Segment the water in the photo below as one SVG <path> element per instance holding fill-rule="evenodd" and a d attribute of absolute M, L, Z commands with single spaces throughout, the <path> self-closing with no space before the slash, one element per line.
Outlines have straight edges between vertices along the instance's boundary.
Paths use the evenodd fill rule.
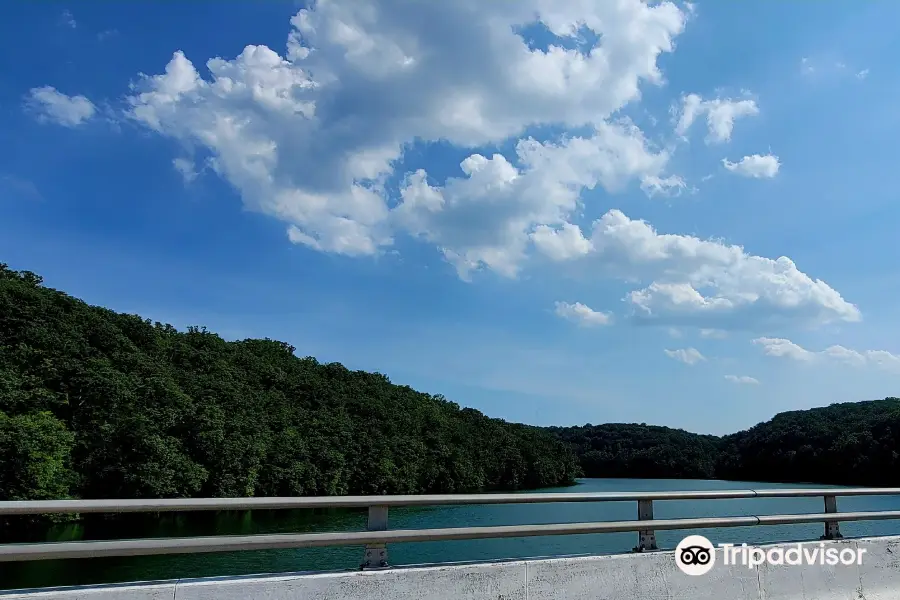
<path fill-rule="evenodd" d="M 358 547 L 349 547 L 163 556 L 0 563 L 0 589 L 5 589 L 295 571 L 353 569 L 359 566 L 363 551 Z M 365 530 L 366 511 L 260 511 L 256 512 L 207 513 L 96 519 L 77 524 L 61 525 L 31 537 L 4 541 L 60 541 L 135 538 Z M 627 552 L 636 544 L 637 533 L 619 533 L 566 536 L 397 544 L 389 546 L 389 563 L 395 565 L 551 556 L 618 553 Z M 390 509 L 390 529 L 411 529 L 474 526 L 542 524 L 636 519 L 636 502 L 500 505 Z M 772 498 L 684 501 L 655 501 L 655 519 L 824 512 L 822 498 L 807 498 Z M 762 543 L 816 539 L 823 531 L 823 524 L 811 524 L 656 532 L 660 548 L 673 548 L 684 535 L 698 533 L 717 543 Z M 653 480 L 583 479 L 574 487 L 541 490 L 545 492 L 656 491 L 766 488 L 830 487 L 694 480 Z M 839 511 L 900 510 L 900 497 L 875 496 L 838 498 Z M 900 521 L 841 523 L 842 533 L 847 537 L 900 534 Z"/>

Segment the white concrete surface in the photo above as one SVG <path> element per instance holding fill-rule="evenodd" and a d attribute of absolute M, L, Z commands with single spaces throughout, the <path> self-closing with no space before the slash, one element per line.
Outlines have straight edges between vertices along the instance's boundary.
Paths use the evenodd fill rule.
<path fill-rule="evenodd" d="M 744 566 L 724 566 L 718 552 L 716 566 L 704 576 L 687 577 L 676 568 L 673 551 L 606 556 L 547 559 L 389 569 L 380 571 L 211 578 L 113 586 L 84 587 L 0 593 L 0 600 L 29 599 L 56 600 L 295 600 L 550 600 L 900 600 L 900 536 L 826 542 L 827 546 L 867 550 L 860 566 L 764 566 L 753 571 Z M 804 544 L 819 546 L 817 541 Z"/>

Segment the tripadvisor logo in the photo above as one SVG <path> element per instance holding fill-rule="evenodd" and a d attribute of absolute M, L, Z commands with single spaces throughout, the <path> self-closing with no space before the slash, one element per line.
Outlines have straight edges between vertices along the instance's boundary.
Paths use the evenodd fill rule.
<path fill-rule="evenodd" d="M 811 566 L 861 565 L 866 549 L 845 545 L 841 547 L 820 542 L 819 544 L 804 543 L 784 544 L 766 549 L 740 544 L 719 544 L 723 564 L 727 566 L 742 565 L 750 569 L 754 569 L 764 564 L 794 566 L 804 565 Z M 699 535 L 691 535 L 683 539 L 675 549 L 675 563 L 683 573 L 693 576 L 704 575 L 712 569 L 716 562 L 716 549 L 708 539 Z"/>
<path fill-rule="evenodd" d="M 675 558 L 676 564 L 681 571 L 688 575 L 695 576 L 703 575 L 713 568 L 716 559 L 715 550 L 711 542 L 703 536 L 697 535 L 692 535 L 684 538 L 677 546 L 675 552 Z"/>

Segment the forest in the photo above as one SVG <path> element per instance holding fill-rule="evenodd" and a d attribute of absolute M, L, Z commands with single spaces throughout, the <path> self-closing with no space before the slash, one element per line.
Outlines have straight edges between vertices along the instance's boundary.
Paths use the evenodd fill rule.
<path fill-rule="evenodd" d="M 298 357 L 290 344 L 267 339 L 228 341 L 200 326 L 180 331 L 172 326 L 94 306 L 43 285 L 40 275 L 0 265 L 0 499 L 199 497 L 437 493 L 535 489 L 573 484 L 577 477 L 692 478 L 900 486 L 900 399 L 892 398 L 783 413 L 748 430 L 720 437 L 643 424 L 609 424 L 540 428 L 491 418 L 447 399 L 391 383 L 388 377 Z"/>
<path fill-rule="evenodd" d="M 572 484 L 578 472 L 573 450 L 542 429 L 497 420 L 443 398 L 391 383 L 385 375 L 356 371 L 295 356 L 293 347 L 279 341 L 254 339 L 230 342 L 200 327 L 179 332 L 171 326 L 93 306 L 42 285 L 41 276 L 0 264 L 0 499 L 199 497 L 438 493 L 526 489 Z"/>
<path fill-rule="evenodd" d="M 826 407 L 780 413 L 770 420 L 743 431 L 721 437 L 697 434 L 665 427 L 629 424 L 588 425 L 562 428 L 548 428 L 549 432 L 570 445 L 577 455 L 585 477 L 682 478 L 716 479 L 746 481 L 874 486 L 900 486 L 900 398 L 887 398 L 882 400 L 833 404 Z"/>

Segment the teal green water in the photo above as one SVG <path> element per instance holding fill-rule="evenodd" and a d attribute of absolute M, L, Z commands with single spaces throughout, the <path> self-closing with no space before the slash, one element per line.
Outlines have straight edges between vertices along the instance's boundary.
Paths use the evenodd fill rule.
<path fill-rule="evenodd" d="M 213 554 L 0 563 L 0 589 L 6 589 L 244 574 L 357 568 L 363 555 L 361 547 L 261 551 Z M 156 537 L 365 530 L 366 512 L 261 511 L 253 513 L 204 513 L 93 520 L 81 524 L 58 526 L 27 541 L 53 541 Z M 409 529 L 626 520 L 636 519 L 636 502 L 504 505 L 390 509 L 390 529 Z M 389 546 L 389 562 L 393 565 L 566 555 L 617 553 L 628 552 L 636 543 L 637 533 L 587 535 L 401 544 Z M 822 498 L 757 499 L 654 502 L 655 518 L 677 518 L 823 512 Z M 761 543 L 819 538 L 822 532 L 822 524 L 657 532 L 661 548 L 673 548 L 683 536 L 698 532 L 715 542 Z M 796 485 L 690 480 L 659 480 L 585 479 L 573 487 L 543 490 L 549 492 L 651 491 L 805 487 Z M 839 511 L 900 510 L 900 498 L 887 496 L 839 498 Z M 841 524 L 843 534 L 848 537 L 900 534 L 900 521 L 876 521 Z"/>

